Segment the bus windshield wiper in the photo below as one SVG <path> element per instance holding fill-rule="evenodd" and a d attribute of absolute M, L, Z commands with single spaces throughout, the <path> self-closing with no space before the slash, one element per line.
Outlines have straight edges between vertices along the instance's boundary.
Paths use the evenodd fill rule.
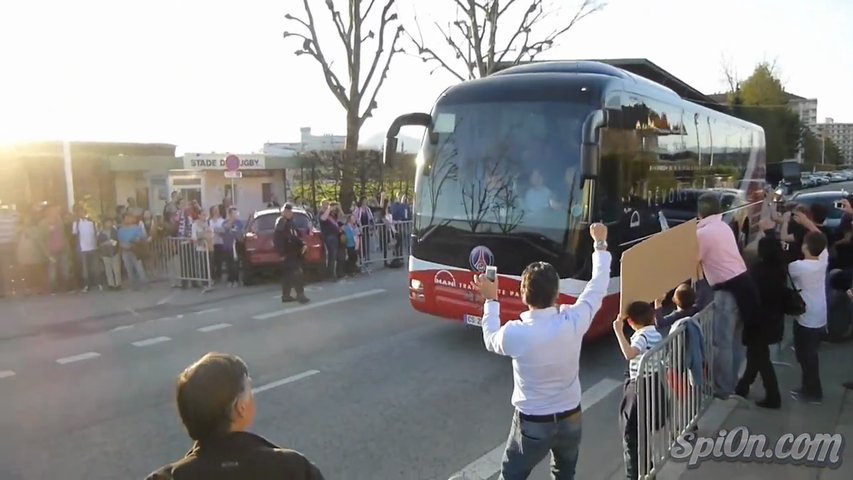
<path fill-rule="evenodd" d="M 440 222 L 429 226 L 421 232 L 418 232 L 417 242 L 420 243 L 424 241 L 435 231 L 440 227 L 444 227 L 449 224 L 444 222 Z"/>

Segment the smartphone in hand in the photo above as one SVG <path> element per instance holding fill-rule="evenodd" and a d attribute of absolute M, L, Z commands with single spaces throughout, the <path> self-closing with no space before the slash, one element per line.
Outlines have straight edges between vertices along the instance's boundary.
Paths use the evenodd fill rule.
<path fill-rule="evenodd" d="M 487 279 L 491 282 L 496 282 L 497 278 L 497 268 L 494 266 L 487 266 L 486 268 L 485 275 L 486 279 Z"/>

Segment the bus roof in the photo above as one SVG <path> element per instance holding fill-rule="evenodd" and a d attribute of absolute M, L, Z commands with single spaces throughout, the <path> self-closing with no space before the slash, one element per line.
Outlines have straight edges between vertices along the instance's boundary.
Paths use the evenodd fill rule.
<path fill-rule="evenodd" d="M 466 103 L 473 102 L 525 100 L 530 101 L 582 98 L 579 92 L 586 91 L 586 98 L 603 100 L 611 90 L 625 90 L 659 101 L 690 108 L 693 112 L 715 117 L 725 117 L 728 122 L 754 130 L 763 130 L 759 126 L 682 97 L 674 90 L 642 76 L 606 63 L 595 61 L 548 61 L 523 64 L 501 70 L 487 77 L 461 83 L 447 89 L 439 100 L 440 103 Z"/>

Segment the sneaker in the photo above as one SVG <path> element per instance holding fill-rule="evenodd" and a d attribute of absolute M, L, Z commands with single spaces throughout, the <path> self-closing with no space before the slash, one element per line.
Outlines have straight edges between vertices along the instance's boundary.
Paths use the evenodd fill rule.
<path fill-rule="evenodd" d="M 306 304 L 310 302 L 310 299 L 303 295 L 304 296 L 301 296 L 297 299 L 300 304 Z"/>
<path fill-rule="evenodd" d="M 297 301 L 295 300 L 297 299 L 293 297 L 288 295 L 289 296 L 284 296 L 284 294 L 281 298 L 281 302 L 284 303 L 289 303 Z"/>
<path fill-rule="evenodd" d="M 89 291 L 89 287 L 87 286 L 86 286 L 82 288 L 81 292 L 83 293 L 87 293 Z"/>
<path fill-rule="evenodd" d="M 798 388 L 790 391 L 792 399 L 811 404 L 818 405 L 822 405 L 822 397 L 819 397 L 807 394 L 802 391 L 802 388 Z"/>

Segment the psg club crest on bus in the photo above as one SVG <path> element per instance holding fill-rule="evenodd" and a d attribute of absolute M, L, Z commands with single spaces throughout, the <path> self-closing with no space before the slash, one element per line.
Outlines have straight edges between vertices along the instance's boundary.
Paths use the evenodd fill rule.
<path fill-rule="evenodd" d="M 490 249 L 484 246 L 478 246 L 473 248 L 469 255 L 469 262 L 472 270 L 481 273 L 485 273 L 486 267 L 494 265 L 495 258 L 494 255 Z"/>

